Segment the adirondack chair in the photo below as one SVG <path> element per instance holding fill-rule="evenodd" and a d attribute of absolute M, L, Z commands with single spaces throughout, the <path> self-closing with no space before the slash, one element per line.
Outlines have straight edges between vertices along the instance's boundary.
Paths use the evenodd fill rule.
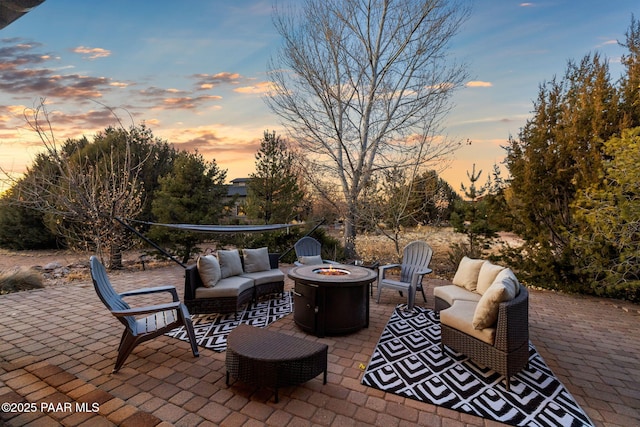
<path fill-rule="evenodd" d="M 192 322 L 188 310 L 185 305 L 180 302 L 175 287 L 171 286 L 166 286 L 147 288 L 120 293 L 116 293 L 109 280 L 104 265 L 93 255 L 90 259 L 90 270 L 95 290 L 101 300 L 109 310 L 125 327 L 118 349 L 118 354 L 113 372 L 117 372 L 135 347 L 141 343 L 163 334 L 173 329 L 184 325 L 190 341 L 192 352 L 195 357 L 199 356 Z M 148 306 L 131 308 L 123 299 L 125 297 L 157 293 L 166 292 L 171 293 L 173 301 L 168 303 Z"/>
<path fill-rule="evenodd" d="M 426 242 L 420 241 L 415 241 L 406 245 L 403 250 L 403 257 L 402 264 L 390 264 L 379 267 L 377 303 L 379 303 L 382 288 L 388 288 L 400 291 L 401 295 L 403 291 L 407 291 L 407 309 L 412 311 L 415 301 L 415 295 L 417 290 L 421 291 L 424 300 L 426 303 L 426 297 L 422 284 L 422 280 L 425 275 L 431 273 L 433 269 L 427 268 L 430 262 L 433 254 L 433 250 Z M 400 268 L 400 280 L 394 280 L 386 277 L 388 270 L 393 268 Z"/>
<path fill-rule="evenodd" d="M 315 239 L 309 236 L 305 236 L 300 239 L 295 243 L 294 248 L 296 254 L 297 260 L 293 263 L 298 266 L 300 266 L 304 264 L 299 260 L 303 257 L 321 257 L 321 243 Z M 328 260 L 320 259 L 318 263 L 331 264 L 340 264 L 334 261 Z"/>

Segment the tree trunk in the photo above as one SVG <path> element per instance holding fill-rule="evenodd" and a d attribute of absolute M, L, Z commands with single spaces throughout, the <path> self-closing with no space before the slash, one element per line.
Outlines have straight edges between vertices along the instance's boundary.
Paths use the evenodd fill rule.
<path fill-rule="evenodd" d="M 120 269 L 122 269 L 123 265 L 122 264 L 122 252 L 119 246 L 117 245 L 112 245 L 110 249 L 110 256 L 109 265 L 111 270 Z"/>
<path fill-rule="evenodd" d="M 357 208 L 354 206 L 349 206 L 347 215 L 345 219 L 344 228 L 344 234 L 343 238 L 344 248 L 344 255 L 347 260 L 351 259 L 355 259 L 357 257 L 355 244 L 357 232 L 356 223 L 356 217 L 355 213 Z"/>

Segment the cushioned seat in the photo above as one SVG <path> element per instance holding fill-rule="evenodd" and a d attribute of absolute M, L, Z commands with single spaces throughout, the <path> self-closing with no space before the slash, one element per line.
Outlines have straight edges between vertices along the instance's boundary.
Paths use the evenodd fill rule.
<path fill-rule="evenodd" d="M 199 257 L 197 264 L 186 267 L 184 299 L 186 305 L 193 314 L 199 314 L 217 312 L 222 313 L 233 312 L 237 315 L 243 305 L 268 295 L 277 294 L 282 294 L 284 290 L 284 275 L 279 269 L 278 262 L 279 258 L 278 254 L 268 252 L 267 247 L 255 249 L 244 249 L 242 258 L 238 250 L 217 250 L 217 256 L 207 255 Z"/>
<path fill-rule="evenodd" d="M 239 276 L 232 276 L 218 281 L 214 287 L 199 287 L 195 289 L 195 297 L 198 298 L 232 297 L 237 297 L 244 292 L 247 291 L 253 292 L 253 280 L 250 278 Z"/>
<path fill-rule="evenodd" d="M 271 270 L 263 271 L 248 273 L 244 273 L 237 277 L 242 277 L 247 278 L 253 280 L 256 286 L 262 284 L 275 282 L 284 281 L 285 277 L 284 273 L 278 269 Z"/>
<path fill-rule="evenodd" d="M 459 265 L 451 284 L 434 288 L 435 310 L 439 312 L 441 324 L 441 347 L 444 353 L 445 346 L 456 352 L 469 356 L 474 362 L 491 368 L 505 376 L 507 391 L 510 386 L 510 377 L 525 367 L 528 362 L 528 291 L 520 285 L 512 270 L 486 261 L 463 257 Z"/>
<path fill-rule="evenodd" d="M 440 299 L 444 301 L 450 306 L 457 300 L 478 302 L 481 299 L 482 295 L 474 292 L 470 292 L 466 290 L 466 289 L 456 285 L 447 285 L 443 286 L 439 286 L 434 288 L 434 297 Z"/>
<path fill-rule="evenodd" d="M 471 301 L 457 300 L 447 309 L 441 311 L 440 316 L 441 324 L 454 328 L 468 335 L 476 338 L 493 346 L 495 339 L 495 327 L 489 327 L 479 330 L 474 328 L 472 322 L 477 302 Z"/>

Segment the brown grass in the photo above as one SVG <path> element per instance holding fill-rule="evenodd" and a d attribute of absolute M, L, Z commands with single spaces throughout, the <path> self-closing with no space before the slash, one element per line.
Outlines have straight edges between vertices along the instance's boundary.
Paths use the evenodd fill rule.
<path fill-rule="evenodd" d="M 451 279 L 457 267 L 449 259 L 450 248 L 453 243 L 466 243 L 466 236 L 461 233 L 455 233 L 451 227 L 420 226 L 415 228 L 403 231 L 399 244 L 400 254 L 396 252 L 395 243 L 389 238 L 383 235 L 367 234 L 356 236 L 356 249 L 360 257 L 367 263 L 377 261 L 381 264 L 398 263 L 401 259 L 403 246 L 415 240 L 422 240 L 427 242 L 434 251 L 430 265 L 436 276 Z M 521 240 L 517 236 L 507 233 L 501 233 L 494 245 L 494 250 L 506 243 L 512 246 L 521 244 Z M 333 236 L 341 238 L 343 236 Z"/>
<path fill-rule="evenodd" d="M 41 288 L 43 287 L 43 283 L 42 276 L 36 270 L 19 268 L 17 269 L 0 271 L 0 294 L 8 293 L 26 290 Z"/>

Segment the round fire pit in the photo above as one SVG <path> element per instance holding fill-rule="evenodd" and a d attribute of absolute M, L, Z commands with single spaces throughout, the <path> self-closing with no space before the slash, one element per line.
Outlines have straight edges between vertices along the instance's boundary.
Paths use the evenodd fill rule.
<path fill-rule="evenodd" d="M 313 273 L 322 275 L 335 276 L 341 276 L 350 274 L 350 271 L 342 268 L 334 268 L 331 264 L 328 268 L 326 267 L 317 268 L 312 270 Z"/>
<path fill-rule="evenodd" d="M 319 337 L 351 333 L 368 326 L 369 320 L 369 286 L 377 277 L 376 272 L 362 267 L 349 265 L 334 265 L 324 264 L 295 267 L 287 274 L 294 282 L 294 321 L 302 329 Z"/>

